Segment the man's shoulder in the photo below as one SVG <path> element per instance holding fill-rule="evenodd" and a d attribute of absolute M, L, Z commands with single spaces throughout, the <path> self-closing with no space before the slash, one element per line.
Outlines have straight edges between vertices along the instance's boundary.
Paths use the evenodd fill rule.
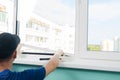
<path fill-rule="evenodd" d="M 35 79 L 38 80 L 43 80 L 45 78 L 46 72 L 44 67 L 38 67 L 40 68 L 32 69 L 26 69 L 22 71 L 15 71 L 5 70 L 1 72 L 0 73 L 0 80 L 9 80 L 7 79 L 12 80 L 13 80 L 14 77 L 14 80 L 31 80 L 29 79 L 33 80 Z M 11 78 L 13 79 L 10 79 Z"/>
<path fill-rule="evenodd" d="M 8 78 L 11 72 L 10 70 L 6 69 L 0 72 L 0 80 L 4 80 L 4 79 Z"/>

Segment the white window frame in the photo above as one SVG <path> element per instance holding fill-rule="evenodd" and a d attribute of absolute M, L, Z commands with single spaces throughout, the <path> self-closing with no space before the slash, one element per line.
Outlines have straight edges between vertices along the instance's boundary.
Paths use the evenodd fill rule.
<path fill-rule="evenodd" d="M 117 52 L 115 52 L 109 51 L 110 52 L 106 51 L 87 51 L 87 49 L 88 45 L 87 47 L 88 43 L 87 45 L 88 38 L 87 40 L 88 33 L 87 35 L 88 30 L 87 32 L 88 22 L 88 8 L 89 6 L 88 1 L 90 0 L 77 0 L 77 16 L 79 16 L 75 18 L 77 18 L 76 29 L 76 46 L 75 50 L 78 56 L 82 58 L 98 59 L 109 60 L 120 60 L 120 54 Z"/>
<path fill-rule="evenodd" d="M 87 35 L 88 19 L 88 0 L 76 0 L 76 26 L 75 31 L 76 29 L 75 34 L 75 52 L 74 50 L 75 55 L 73 56 L 72 54 L 72 56 L 63 58 L 63 61 L 65 58 L 65 62 L 61 62 L 59 66 L 60 67 L 79 68 L 90 69 L 101 70 L 110 71 L 114 71 L 119 72 L 120 70 L 120 61 L 119 63 L 120 58 L 120 54 L 116 52 L 109 52 L 91 51 L 87 51 L 87 37 L 88 33 Z M 27 57 L 31 55 L 22 55 L 23 59 L 19 58 L 13 63 L 20 64 L 25 64 L 38 65 L 43 64 L 44 66 L 44 62 L 41 61 L 41 62 L 37 60 L 31 59 L 31 56 L 30 59 L 31 60 L 27 60 L 26 61 Z M 36 55 L 34 55 L 36 59 L 40 56 Z M 41 49 L 33 46 L 32 47 L 31 45 L 31 48 L 34 47 L 32 48 Z"/>
<path fill-rule="evenodd" d="M 17 6 L 18 0 L 14 0 L 14 17 L 15 15 L 14 20 L 15 20 L 13 24 L 13 33 L 18 34 L 17 32 L 18 32 L 17 19 Z"/>

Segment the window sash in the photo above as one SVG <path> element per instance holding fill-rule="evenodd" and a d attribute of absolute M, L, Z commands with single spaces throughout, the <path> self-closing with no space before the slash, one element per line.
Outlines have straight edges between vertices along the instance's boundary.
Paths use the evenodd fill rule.
<path fill-rule="evenodd" d="M 20 13 L 19 11 L 20 9 L 21 11 L 20 6 L 17 7 L 19 7 L 18 14 L 18 20 L 17 18 L 18 22 L 19 23 L 23 23 L 26 24 L 26 22 L 22 22 L 24 21 L 19 19 L 21 18 L 19 18 L 20 16 L 19 17 Z M 35 45 L 27 43 L 26 44 L 24 39 L 25 39 L 24 37 L 23 42 L 21 40 L 22 44 L 29 46 L 34 46 L 36 47 L 36 43 Z M 21 32 L 20 27 L 22 26 L 19 26 L 23 24 L 21 24 L 19 25 L 18 23 L 19 29 L 19 33 L 21 33 L 24 31 Z M 42 39 L 42 37 L 41 40 L 41 41 L 45 42 L 44 41 L 48 38 L 46 37 Z M 47 29 L 44 29 L 40 31 L 47 32 Z M 35 39 L 37 44 L 37 39 L 36 37 L 35 37 L 34 41 Z M 42 47 L 38 46 L 37 46 L 40 50 Z M 50 52 L 54 52 L 52 51 L 56 52 L 53 50 L 52 50 L 52 47 Z M 55 33 L 57 34 L 61 36 L 61 34 Z M 45 35 L 41 35 L 41 37 L 44 36 Z M 34 39 L 31 39 L 31 43 L 32 41 Z M 56 43 L 59 43 L 57 41 L 56 39 Z M 36 51 L 37 53 L 38 48 Z M 20 34 L 23 35 L 25 34 Z M 38 16 L 37 18 L 39 18 Z M 20 20 L 20 22 L 18 21 Z M 54 25 L 53 27 L 55 27 Z M 30 48 L 32 47 L 28 47 Z M 44 50 L 44 46 L 43 49 Z M 75 0 L 75 1 L 76 1 L 77 0 Z M 18 0 L 18 2 L 19 2 L 19 1 Z M 23 12 L 22 11 L 22 13 L 23 13 Z M 24 17 L 24 19 L 25 19 L 25 18 Z M 42 27 L 42 26 L 41 25 L 41 27 Z M 21 29 L 22 29 L 22 28 L 21 27 Z M 63 28 L 62 27 L 62 29 L 63 29 Z M 32 29 L 31 28 L 31 30 L 32 30 Z M 29 33 L 28 32 L 28 34 L 29 34 Z M 22 38 L 22 37 L 21 36 L 21 38 Z M 40 40 L 40 39 L 39 38 L 39 40 Z M 67 40 L 66 41 L 67 43 Z M 47 43 L 48 45 L 48 42 Z M 45 45 L 45 47 L 46 47 L 46 46 Z M 58 45 L 58 47 L 59 47 L 59 46 Z M 60 47 L 61 47 L 61 46 L 60 45 Z M 48 48 L 48 50 L 49 50 L 49 49 Z M 56 50 L 56 49 L 55 48 L 55 50 Z M 67 49 L 66 50 L 67 52 Z M 35 51 L 34 50 L 34 52 L 35 52 Z M 44 52 L 45 52 L 46 51 L 44 51 Z M 72 53 L 73 55 L 73 52 Z"/>
<path fill-rule="evenodd" d="M 112 52 L 103 51 L 105 52 L 101 51 L 87 51 L 88 43 L 87 45 L 88 38 L 87 40 L 88 33 L 87 35 L 88 29 L 87 30 L 88 24 L 88 9 L 89 3 L 88 5 L 88 0 L 77 0 L 77 10 L 76 14 L 77 12 L 76 21 L 77 19 L 76 24 L 76 36 L 75 43 L 76 41 L 75 46 L 76 44 L 75 49 L 75 51 L 76 55 L 80 57 L 81 58 L 95 59 L 110 60 L 120 60 L 120 55 L 118 52 L 114 52 L 110 51 Z"/>

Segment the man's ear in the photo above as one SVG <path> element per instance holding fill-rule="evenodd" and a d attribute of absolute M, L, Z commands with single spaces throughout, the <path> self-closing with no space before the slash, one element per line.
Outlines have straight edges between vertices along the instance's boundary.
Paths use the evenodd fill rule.
<path fill-rule="evenodd" d="M 13 53 L 13 58 L 16 58 L 17 57 L 17 53 L 16 49 Z"/>

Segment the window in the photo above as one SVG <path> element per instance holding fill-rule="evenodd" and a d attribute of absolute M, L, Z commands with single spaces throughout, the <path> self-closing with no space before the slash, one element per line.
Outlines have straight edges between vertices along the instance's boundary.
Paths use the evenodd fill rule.
<path fill-rule="evenodd" d="M 16 17 L 16 15 L 15 17 L 16 13 L 16 1 L 14 0 L 0 0 L 0 33 L 5 32 L 15 33 Z"/>
<path fill-rule="evenodd" d="M 88 50 L 105 51 L 114 51 L 119 52 L 120 50 L 120 38 L 119 34 L 120 30 L 119 27 L 120 23 L 119 22 L 120 18 L 120 14 L 119 10 L 120 6 L 119 7 L 120 1 L 116 0 L 111 0 L 107 1 L 101 0 L 102 1 L 94 0 L 89 0 L 89 10 L 88 19 L 89 17 L 88 26 Z"/>
<path fill-rule="evenodd" d="M 74 53 L 79 56 L 82 57 L 102 59 L 113 59 L 113 55 L 115 59 L 119 59 L 118 55 L 119 49 L 119 31 L 118 26 L 119 16 L 117 11 L 119 11 L 119 6 L 117 5 L 120 1 L 103 1 L 83 0 L 49 0 L 51 1 L 43 0 L 34 0 L 29 2 L 28 0 L 24 1 L 25 0 L 21 0 L 19 1 L 18 2 L 18 20 L 20 24 L 19 27 L 19 34 L 21 38 L 24 45 L 32 46 L 38 48 L 39 48 L 39 50 L 31 49 L 30 47 L 26 47 L 21 50 L 25 51 L 28 50 L 28 52 L 33 51 L 44 52 L 49 51 L 47 52 L 52 52 L 56 50 L 57 49 L 62 48 L 66 53 L 70 53 L 72 54 Z M 110 7 L 108 11 L 105 10 L 111 5 L 114 5 L 114 7 Z M 110 17 L 110 16 L 114 16 L 113 15 L 117 17 Z M 107 16 L 108 12 L 109 10 L 109 15 L 108 14 Z M 114 25 L 112 24 L 116 24 L 116 26 Z M 30 3 L 28 4 L 25 3 Z"/>
<path fill-rule="evenodd" d="M 22 44 L 29 46 L 31 46 L 39 48 L 39 50 L 33 49 L 29 47 L 22 47 L 23 52 L 24 51 L 32 52 L 52 52 L 57 50 L 58 49 L 62 49 L 66 52 L 72 54 L 74 54 L 74 48 L 75 30 L 75 5 L 76 1 L 74 0 L 29 0 L 18 0 L 18 14 L 19 30 L 19 34 L 21 38 L 22 42 Z"/>
<path fill-rule="evenodd" d="M 97 59 L 110 60 L 119 60 L 120 54 L 119 55 L 119 50 L 117 50 L 119 47 L 119 30 L 120 32 L 118 25 L 119 27 L 119 11 L 118 13 L 119 5 L 119 1 L 117 0 L 103 1 L 105 0 L 100 1 L 96 0 L 78 0 L 79 4 L 78 2 L 77 16 L 79 17 L 77 20 L 76 40 L 76 42 L 77 47 L 75 48 L 76 50 L 76 54 L 77 52 L 79 56 L 83 58 Z M 82 48 L 81 46 L 82 44 Z M 114 6 L 111 6 L 112 5 Z"/>
<path fill-rule="evenodd" d="M 27 52 L 35 54 L 40 52 L 43 53 L 47 53 L 47 52 L 51 53 L 55 51 L 60 48 L 64 50 L 66 52 L 64 53 L 76 54 L 72 57 L 68 58 L 67 57 L 69 64 L 67 64 L 68 67 L 94 69 L 109 70 L 116 71 L 120 70 L 119 65 L 120 56 L 119 51 L 120 45 L 119 30 L 120 32 L 118 25 L 119 27 L 119 1 L 117 0 L 103 1 L 105 0 L 30 0 L 32 1 L 26 0 L 19 0 L 18 3 L 18 17 L 17 17 L 19 29 L 19 35 L 24 45 L 22 48 L 23 52 Z M 70 64 L 75 64 L 74 66 Z M 33 64 L 35 64 L 34 62 L 33 60 Z"/>

